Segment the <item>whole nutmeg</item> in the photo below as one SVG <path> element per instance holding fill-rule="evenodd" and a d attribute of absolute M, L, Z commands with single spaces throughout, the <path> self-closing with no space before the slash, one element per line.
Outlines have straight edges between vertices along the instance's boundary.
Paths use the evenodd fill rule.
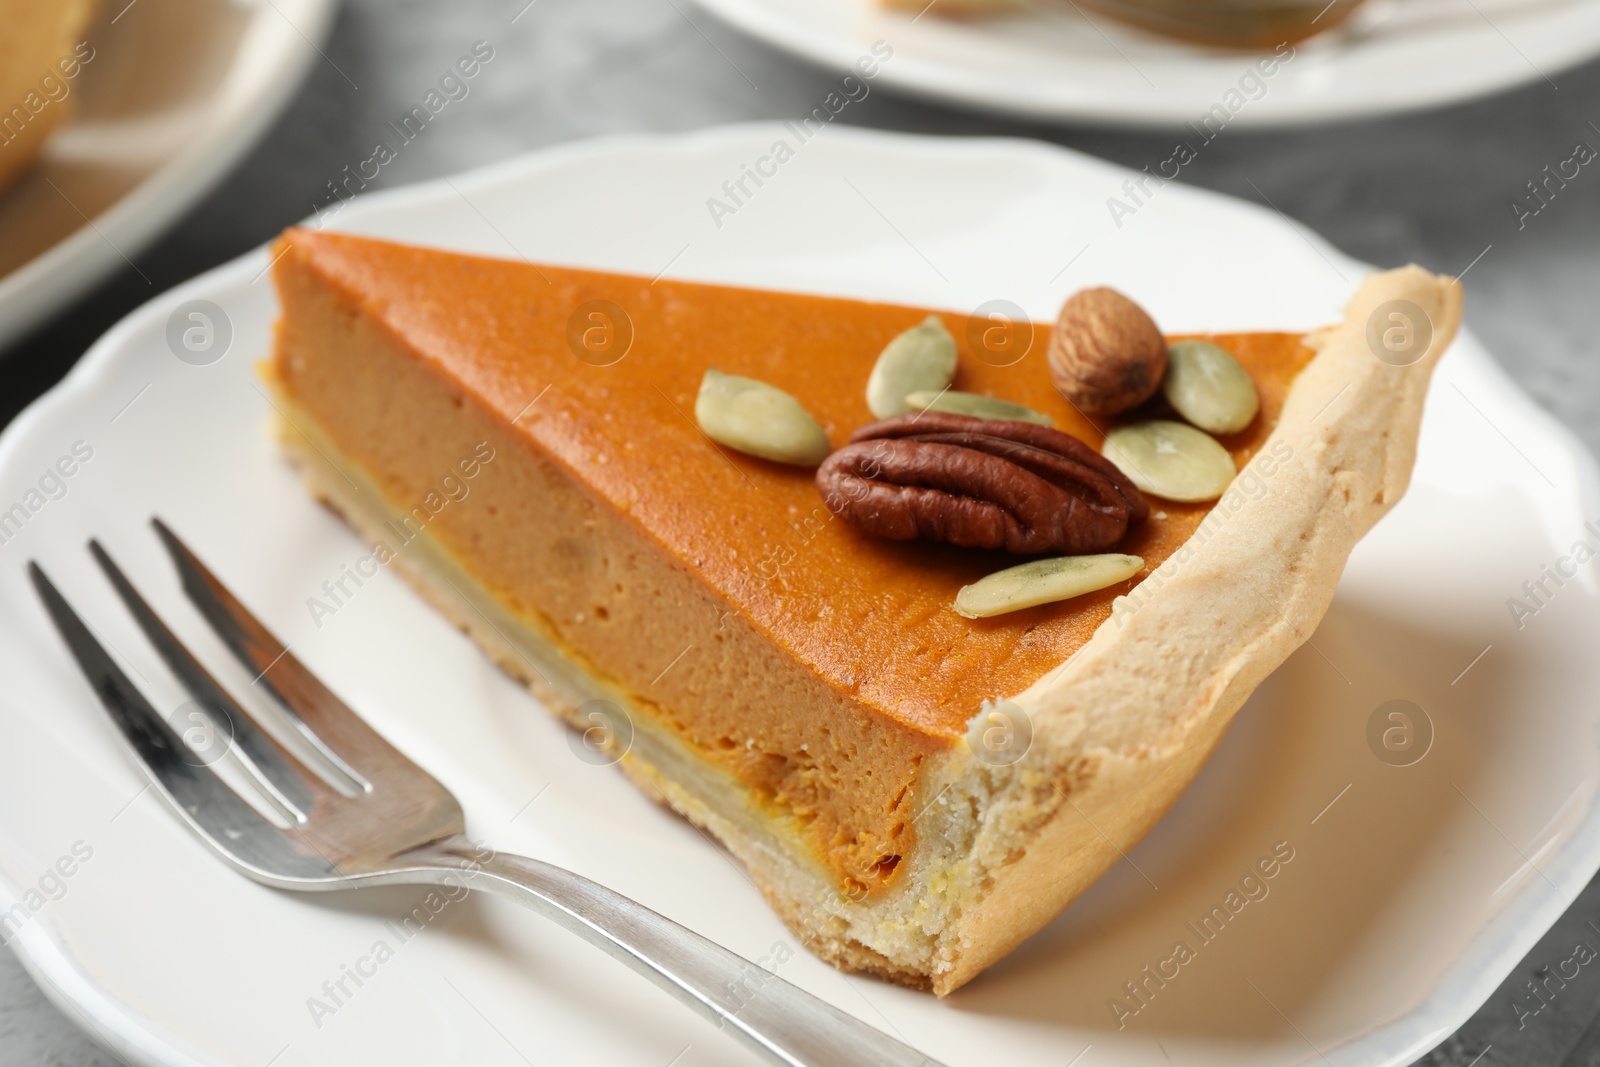
<path fill-rule="evenodd" d="M 1167 363 L 1167 344 L 1152 318 L 1138 304 L 1111 288 L 1094 288 L 1077 292 L 1063 304 L 1051 341 L 1048 360 L 1053 383 L 1066 399 L 1087 415 L 1111 416 L 1127 411 L 1153 396 L 1160 387 Z"/>

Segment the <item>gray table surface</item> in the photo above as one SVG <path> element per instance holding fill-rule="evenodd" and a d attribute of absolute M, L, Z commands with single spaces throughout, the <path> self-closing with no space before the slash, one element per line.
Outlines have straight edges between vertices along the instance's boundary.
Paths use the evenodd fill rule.
<path fill-rule="evenodd" d="M 349 0 L 303 90 L 257 150 L 163 240 L 135 258 L 149 282 L 125 269 L 0 361 L 0 425 L 58 379 L 96 336 L 149 296 L 263 242 L 325 200 L 324 183 L 347 163 L 364 158 L 383 124 L 406 109 L 472 41 L 491 38 L 498 52 L 465 105 L 452 107 L 379 178 L 379 185 L 396 185 L 462 170 L 543 146 L 614 132 L 677 131 L 734 121 L 790 118 L 805 113 L 837 77 L 734 33 L 681 0 L 542 0 L 509 25 L 526 0 Z M 1521 229 L 1508 203 L 1545 165 L 1568 157 L 1575 142 L 1600 143 L 1600 62 L 1489 100 L 1417 115 L 1293 132 L 1228 131 L 1182 172 L 1184 180 L 1252 200 L 1262 194 L 1348 252 L 1376 264 L 1414 263 L 1466 276 L 1467 321 L 1533 396 L 1600 453 L 1600 367 L 1595 310 L 1600 290 L 1600 175 L 1587 168 Z M 1509 1001 L 1544 966 L 1564 958 L 1590 919 L 1600 923 L 1600 885 L 1597 880 L 1470 1022 L 1421 1062 L 1456 1066 L 1600 1064 L 1600 971 L 1583 971 L 1536 1020 L 1519 1030 Z M 876 128 L 961 136 L 1008 135 L 1053 141 L 1137 168 L 1168 157 L 1172 137 L 1010 121 L 922 103 L 878 90 L 840 120 Z M 119 1062 L 50 1005 L 11 954 L 0 952 L 0 1065 L 99 1067 Z"/>

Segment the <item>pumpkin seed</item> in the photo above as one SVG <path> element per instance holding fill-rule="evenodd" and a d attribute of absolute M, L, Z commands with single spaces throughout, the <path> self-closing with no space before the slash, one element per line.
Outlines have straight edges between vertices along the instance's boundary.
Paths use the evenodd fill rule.
<path fill-rule="evenodd" d="M 1252 379 L 1232 354 L 1214 343 L 1197 340 L 1175 342 L 1168 348 L 1168 364 L 1162 388 L 1167 399 L 1184 418 L 1199 428 L 1213 434 L 1238 432 L 1250 424 L 1259 410 L 1259 396 Z"/>
<path fill-rule="evenodd" d="M 1144 568 L 1144 560 L 1136 555 L 1108 554 L 1069 556 L 1037 560 L 996 572 L 959 589 L 953 610 L 967 618 L 985 618 L 1043 604 L 1066 600 L 1112 586 L 1136 575 Z"/>
<path fill-rule="evenodd" d="M 966 415 L 986 419 L 1021 421 L 1050 426 L 1054 424 L 1050 417 L 1025 406 L 992 397 L 947 389 L 940 392 L 920 391 L 908 394 L 904 399 L 908 408 L 915 411 L 928 410 Z"/>
<path fill-rule="evenodd" d="M 709 367 L 703 378 L 695 404 L 695 416 L 702 430 L 714 440 L 738 451 L 777 462 L 805 466 L 816 466 L 829 454 L 830 446 L 823 429 L 792 395 L 759 380 L 730 375 Z"/>
<path fill-rule="evenodd" d="M 950 386 L 956 372 L 957 356 L 955 341 L 938 316 L 930 315 L 924 322 L 898 335 L 885 347 L 875 363 L 867 384 L 866 397 L 869 408 L 877 418 L 883 419 L 908 412 L 906 397 L 913 392 L 927 391 L 938 392 Z"/>
<path fill-rule="evenodd" d="M 1142 492 L 1180 502 L 1200 502 L 1213 500 L 1221 496 L 1236 475 L 1236 469 L 1231 455 L 1214 438 L 1190 425 L 1167 420 L 1153 420 L 1118 428 L 1107 436 L 1101 453 L 1126 474 Z"/>

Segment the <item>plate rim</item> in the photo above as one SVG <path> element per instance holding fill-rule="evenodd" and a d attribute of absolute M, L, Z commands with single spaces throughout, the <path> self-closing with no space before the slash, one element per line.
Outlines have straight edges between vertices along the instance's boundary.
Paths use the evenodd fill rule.
<path fill-rule="evenodd" d="M 1490 920 L 1478 928 L 1417 1005 L 1358 1032 L 1342 1044 L 1319 1051 L 1330 1064 L 1406 1064 L 1430 1050 L 1473 1015 L 1556 922 L 1600 870 L 1600 797 L 1598 793 L 1566 842 L 1536 868 L 1547 878 L 1528 880 Z M 190 1067 L 219 1061 L 197 1059 L 180 1047 L 181 1039 L 126 1005 L 77 963 L 52 915 L 39 912 L 9 945 L 47 997 L 97 1041 L 147 1067 Z M 100 379 L 128 355 L 128 341 L 184 301 L 255 276 L 270 258 L 265 243 L 154 296 L 128 313 L 95 341 L 63 380 L 29 404 L 0 434 L 0 469 L 5 469 L 25 438 L 93 391 Z M 612 134 L 555 145 L 454 174 L 364 194 L 360 199 L 375 208 L 455 194 L 457 190 L 514 180 L 522 174 L 608 153 L 681 153 L 768 138 L 784 128 L 777 122 L 744 122 L 679 133 Z M 1499 398 L 1526 413 L 1575 462 L 1575 493 L 1600 498 L 1600 464 L 1575 433 L 1534 401 L 1465 327 L 1457 341 L 1456 359 L 1486 368 L 1502 388 Z M 1066 158 L 1072 163 L 1135 172 L 1086 153 L 1026 137 L 953 137 L 845 127 L 839 140 L 869 148 L 884 144 L 966 153 L 1009 151 Z M 1340 251 L 1313 231 L 1302 231 L 1322 253 L 1363 272 L 1377 269 Z M 1196 196 L 1267 213 L 1265 208 L 1211 190 L 1188 188 Z M 0 870 L 0 912 L 17 903 Z"/>

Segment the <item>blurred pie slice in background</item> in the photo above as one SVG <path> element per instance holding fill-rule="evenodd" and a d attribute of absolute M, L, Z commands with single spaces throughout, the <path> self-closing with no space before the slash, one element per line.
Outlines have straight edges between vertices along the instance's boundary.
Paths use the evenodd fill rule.
<path fill-rule="evenodd" d="M 0 0 L 0 190 L 6 186 L 38 157 L 49 134 L 68 117 L 72 102 L 72 83 L 89 49 L 84 37 L 96 9 L 96 0 Z"/>
<path fill-rule="evenodd" d="M 1217 46 L 1246 49 L 1269 48 L 1313 36 L 1339 24 L 1361 4 L 1362 0 L 1082 0 L 1082 7 L 1158 33 Z M 955 17 L 966 17 L 1034 11 L 1061 2 L 1053 0 L 881 0 L 888 7 Z M 1083 14 L 1078 3 L 1060 3 L 1061 8 Z"/>

